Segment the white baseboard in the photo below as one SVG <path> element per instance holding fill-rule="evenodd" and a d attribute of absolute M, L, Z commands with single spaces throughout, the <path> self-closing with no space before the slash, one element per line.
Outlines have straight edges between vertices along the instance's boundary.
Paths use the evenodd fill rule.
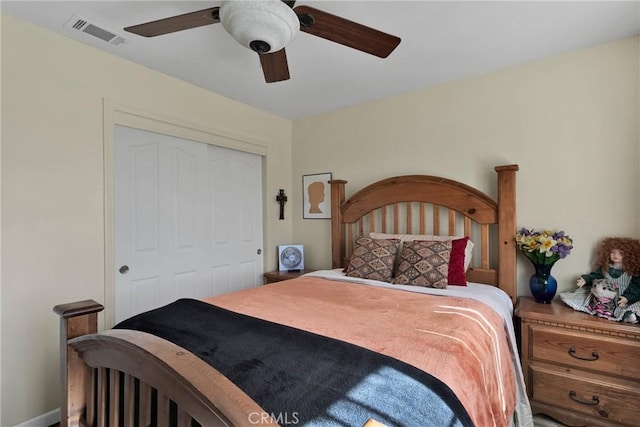
<path fill-rule="evenodd" d="M 41 415 L 16 425 L 15 427 L 47 427 L 60 422 L 60 412 L 59 408 L 53 410 Z"/>

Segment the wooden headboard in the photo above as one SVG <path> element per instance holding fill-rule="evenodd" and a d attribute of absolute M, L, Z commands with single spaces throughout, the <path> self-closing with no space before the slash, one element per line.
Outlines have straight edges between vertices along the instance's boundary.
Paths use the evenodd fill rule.
<path fill-rule="evenodd" d="M 340 268 L 347 264 L 356 238 L 371 232 L 402 234 L 426 234 L 456 236 L 468 236 L 475 245 L 473 261 L 467 273 L 468 281 L 498 286 L 506 292 L 515 304 L 517 287 L 516 278 L 516 247 L 515 243 L 516 223 L 516 173 L 518 165 L 495 166 L 497 174 L 497 202 L 484 193 L 465 184 L 444 178 L 424 175 L 410 175 L 393 177 L 370 184 L 345 200 L 345 180 L 331 180 L 332 226 L 332 268 Z"/>

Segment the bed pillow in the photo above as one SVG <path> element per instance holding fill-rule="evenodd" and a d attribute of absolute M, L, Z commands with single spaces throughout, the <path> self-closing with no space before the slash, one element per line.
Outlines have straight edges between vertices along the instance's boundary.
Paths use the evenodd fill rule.
<path fill-rule="evenodd" d="M 418 240 L 429 241 L 443 241 L 466 238 L 463 236 L 449 236 L 427 235 L 400 234 L 377 233 L 373 232 L 368 236 L 375 239 L 399 239 L 401 243 L 400 248 L 400 253 L 402 250 L 403 242 Z M 472 259 L 474 243 L 469 239 L 467 238 L 464 257 L 464 271 L 466 272 L 469 268 Z"/>
<path fill-rule="evenodd" d="M 362 236 L 357 239 L 346 273 L 348 277 L 353 277 L 376 280 L 387 282 L 391 281 L 397 255 L 399 251 L 399 239 L 376 239 Z"/>
<path fill-rule="evenodd" d="M 466 272 L 464 264 L 465 260 L 465 249 L 468 244 L 469 237 L 463 237 L 465 238 L 451 240 L 452 247 L 450 256 L 448 274 L 448 285 L 467 286 Z"/>
<path fill-rule="evenodd" d="M 448 281 L 450 256 L 452 247 L 452 241 L 441 241 L 433 240 L 427 241 L 415 240 L 413 241 L 404 242 L 403 247 L 393 280 L 393 284 L 420 286 L 443 289 L 447 287 Z"/>

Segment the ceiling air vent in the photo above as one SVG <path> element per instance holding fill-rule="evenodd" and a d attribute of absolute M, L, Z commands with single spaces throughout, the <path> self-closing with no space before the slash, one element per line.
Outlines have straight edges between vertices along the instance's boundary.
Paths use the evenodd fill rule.
<path fill-rule="evenodd" d="M 78 16 L 74 15 L 65 23 L 64 27 L 73 30 L 83 32 L 113 45 L 117 46 L 121 44 L 127 43 L 127 40 L 111 31 L 106 29 Z"/>

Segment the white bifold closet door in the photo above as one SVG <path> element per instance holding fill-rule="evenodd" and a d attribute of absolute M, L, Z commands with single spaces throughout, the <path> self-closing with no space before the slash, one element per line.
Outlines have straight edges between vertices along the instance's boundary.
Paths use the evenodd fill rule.
<path fill-rule="evenodd" d="M 114 126 L 114 168 L 115 282 L 115 317 L 117 322 L 136 314 L 164 305 L 181 297 L 202 298 L 260 285 L 263 273 L 262 250 L 262 185 L 261 156 L 128 127 Z"/>

